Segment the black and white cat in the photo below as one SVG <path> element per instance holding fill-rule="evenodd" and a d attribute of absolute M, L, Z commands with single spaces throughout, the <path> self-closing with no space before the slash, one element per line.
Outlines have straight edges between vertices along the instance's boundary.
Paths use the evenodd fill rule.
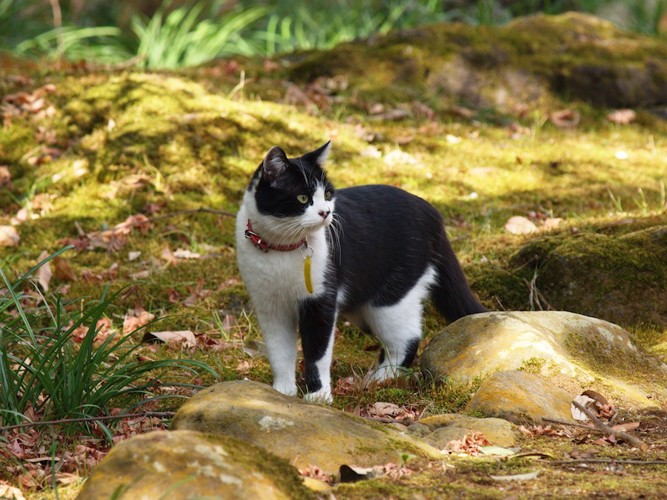
<path fill-rule="evenodd" d="M 273 374 L 273 388 L 284 394 L 297 395 L 295 371 L 297 356 L 297 333 L 301 338 L 305 367 L 306 399 L 332 402 L 330 373 L 336 320 L 340 313 L 364 330 L 374 334 L 382 344 L 383 350 L 372 379 L 378 381 L 396 376 L 400 367 L 409 367 L 416 354 L 422 333 L 422 301 L 430 295 L 440 313 L 449 321 L 486 310 L 473 295 L 444 231 L 443 220 L 435 208 L 422 199 L 397 188 L 384 185 L 369 185 L 335 190 L 322 169 L 331 147 L 327 144 L 298 158 L 288 158 L 281 148 L 273 146 L 255 172 L 246 191 L 236 222 L 237 258 L 241 274 L 252 299 L 264 337 Z"/>

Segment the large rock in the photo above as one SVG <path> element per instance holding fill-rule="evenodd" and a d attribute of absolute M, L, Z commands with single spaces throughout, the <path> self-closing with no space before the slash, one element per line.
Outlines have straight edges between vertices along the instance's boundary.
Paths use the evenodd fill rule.
<path fill-rule="evenodd" d="M 349 91 L 376 100 L 378 96 L 403 102 L 410 99 L 425 99 L 444 107 L 464 101 L 480 109 L 487 107 L 510 113 L 516 105 L 535 107 L 554 107 L 554 95 L 561 95 L 566 99 L 575 98 L 601 106 L 614 107 L 657 107 L 667 105 L 667 43 L 656 37 L 645 37 L 621 31 L 611 23 L 590 15 L 572 12 L 558 16 L 537 15 L 521 18 L 501 27 L 469 26 L 458 23 L 444 23 L 389 33 L 385 36 L 342 44 L 329 51 L 311 52 L 288 70 L 292 79 L 309 80 L 324 76 L 343 75 L 349 79 Z"/>
<path fill-rule="evenodd" d="M 199 392 L 180 408 L 173 421 L 173 429 L 185 429 L 232 436 L 261 447 L 283 458 L 300 468 L 315 465 L 329 473 L 337 472 L 341 465 L 373 466 L 396 461 L 405 452 L 428 458 L 442 458 L 442 453 L 429 445 L 393 429 L 342 412 L 331 408 L 307 403 L 300 399 L 280 394 L 267 385 L 248 381 L 233 381 L 217 384 Z"/>
<path fill-rule="evenodd" d="M 572 399 L 578 394 L 571 394 L 557 387 L 541 377 L 524 371 L 515 370 L 498 372 L 485 380 L 473 396 L 467 406 L 467 411 L 500 417 L 516 423 L 542 423 L 542 418 L 548 418 L 566 421 L 572 420 L 570 407 Z"/>
<path fill-rule="evenodd" d="M 583 388 L 589 388 L 636 406 L 652 406 L 656 404 L 652 396 L 660 398 L 667 397 L 667 388 L 664 383 L 667 372 L 667 365 L 635 346 L 626 330 L 608 322 L 572 313 L 550 311 L 546 312 L 494 312 L 465 317 L 448 326 L 432 339 L 422 355 L 421 366 L 423 372 L 434 378 L 446 377 L 466 381 L 500 371 L 521 369 L 539 374 L 576 397 Z"/>
<path fill-rule="evenodd" d="M 481 432 L 492 445 L 507 447 L 515 446 L 515 437 L 512 424 L 506 420 L 499 418 L 479 418 L 456 414 L 441 414 L 423 418 L 419 421 L 418 426 L 426 426 L 429 430 L 419 432 L 426 441 L 441 449 L 445 448 L 450 441 L 460 439 L 472 432 Z"/>
<path fill-rule="evenodd" d="M 77 499 L 82 500 L 93 500 L 114 498 L 151 499 L 167 498 L 174 500 L 202 498 L 219 499 L 244 499 L 248 498 L 279 499 L 308 498 L 309 492 L 303 485 L 296 469 L 284 461 L 252 445 L 230 437 L 207 435 L 191 431 L 158 431 L 140 435 L 116 445 L 111 451 L 93 470 Z"/>
<path fill-rule="evenodd" d="M 534 240 L 526 245 L 512 258 L 511 264 L 514 269 L 522 269 L 535 274 L 535 286 L 552 307 L 597 317 L 619 324 L 628 325 L 649 323 L 667 326 L 667 225 L 658 225 L 624 234 L 583 234 L 575 236 L 570 234 L 550 236 Z"/>

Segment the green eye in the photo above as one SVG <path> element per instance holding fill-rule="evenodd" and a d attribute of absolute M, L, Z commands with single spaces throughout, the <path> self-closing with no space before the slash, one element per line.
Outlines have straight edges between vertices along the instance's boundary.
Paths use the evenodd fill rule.
<path fill-rule="evenodd" d="M 333 193 L 331 191 L 327 190 L 324 196 L 326 201 L 328 201 L 332 200 L 333 196 Z"/>
<path fill-rule="evenodd" d="M 303 194 L 297 196 L 297 200 L 301 203 L 304 204 L 308 203 L 309 199 L 309 198 L 307 195 Z"/>

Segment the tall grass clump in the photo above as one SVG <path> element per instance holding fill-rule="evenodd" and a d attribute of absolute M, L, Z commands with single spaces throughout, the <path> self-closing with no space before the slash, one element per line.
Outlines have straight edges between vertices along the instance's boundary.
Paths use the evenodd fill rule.
<path fill-rule="evenodd" d="M 168 3 L 164 4 L 149 20 L 136 16 L 132 18 L 132 28 L 139 42 L 137 51 L 138 65 L 146 69 L 173 69 L 198 65 L 219 57 L 239 54 L 249 56 L 254 54 L 256 50 L 246 30 L 250 25 L 266 14 L 266 9 L 259 7 L 250 7 L 246 9 L 227 12 L 219 16 L 211 17 L 201 16 L 207 2 L 201 1 L 191 6 L 179 7 L 167 13 Z"/>
<path fill-rule="evenodd" d="M 153 361 L 137 361 L 135 354 L 140 345 L 133 343 L 132 335 L 112 334 L 99 345 L 95 345 L 95 338 L 100 329 L 100 320 L 105 317 L 119 292 L 109 294 L 109 287 L 105 287 L 99 299 L 94 301 L 65 301 L 60 295 L 48 300 L 29 278 L 50 260 L 64 252 L 67 247 L 42 261 L 13 284 L 0 266 L 0 425 L 14 425 L 29 422 L 34 415 L 44 419 L 86 418 L 105 415 L 111 402 L 123 396 L 135 394 L 151 399 L 155 389 L 162 385 L 176 385 L 149 380 L 148 375 L 160 370 L 183 371 L 203 370 L 216 375 L 205 363 L 187 359 L 169 359 Z M 73 332 L 82 330 L 87 332 L 80 344 L 74 341 Z"/>

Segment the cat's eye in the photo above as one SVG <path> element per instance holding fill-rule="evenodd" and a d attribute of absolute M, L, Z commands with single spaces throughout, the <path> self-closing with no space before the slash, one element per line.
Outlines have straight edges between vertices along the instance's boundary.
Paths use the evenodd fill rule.
<path fill-rule="evenodd" d="M 309 199 L 309 198 L 307 195 L 303 194 L 297 196 L 297 200 L 301 203 L 304 204 L 308 203 Z"/>
<path fill-rule="evenodd" d="M 333 196 L 333 195 L 332 191 L 328 190 L 327 190 L 324 195 L 326 201 L 328 201 L 332 200 Z"/>

